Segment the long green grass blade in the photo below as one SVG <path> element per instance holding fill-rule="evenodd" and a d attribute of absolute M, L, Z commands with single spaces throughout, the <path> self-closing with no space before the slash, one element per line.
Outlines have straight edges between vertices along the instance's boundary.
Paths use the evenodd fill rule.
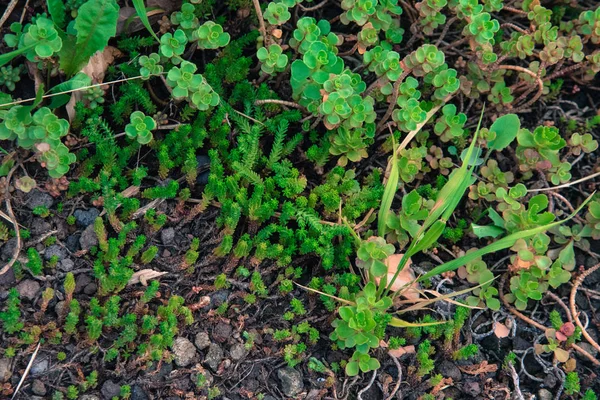
<path fill-rule="evenodd" d="M 393 200 L 398 186 L 399 176 L 396 153 L 395 149 L 392 153 L 392 166 L 388 180 L 385 187 L 378 215 L 378 234 L 380 237 L 384 237 L 386 229 L 386 223 Z M 393 134 L 392 136 L 391 135 L 393 141 Z"/>
<path fill-rule="evenodd" d="M 463 256 L 443 264 L 435 268 L 418 278 L 417 281 L 422 281 L 446 272 L 455 270 L 469 262 L 485 255 L 505 249 L 513 246 L 517 240 L 527 238 L 546 231 L 563 223 L 575 217 L 587 204 L 592 198 L 593 194 L 585 200 L 581 206 L 566 218 L 561 221 L 554 222 L 546 225 L 515 233 L 498 240 L 491 244 L 482 248 L 466 254 Z"/>
<path fill-rule="evenodd" d="M 159 43 L 160 41 L 156 33 L 152 30 L 147 14 L 147 10 L 144 3 L 144 0 L 132 0 L 135 9 L 137 14 L 141 21 L 144 26 Z"/>

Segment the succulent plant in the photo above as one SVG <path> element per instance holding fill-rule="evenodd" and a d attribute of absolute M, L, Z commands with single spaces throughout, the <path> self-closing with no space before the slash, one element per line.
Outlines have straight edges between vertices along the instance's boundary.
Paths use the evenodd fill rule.
<path fill-rule="evenodd" d="M 222 26 L 211 21 L 207 21 L 196 30 L 193 33 L 193 39 L 198 41 L 197 42 L 199 49 L 216 49 L 227 46 L 230 41 L 230 36 L 228 33 L 224 32 Z"/>
<path fill-rule="evenodd" d="M 196 65 L 187 61 L 182 61 L 180 67 L 175 67 L 170 70 L 167 75 L 167 83 L 172 89 L 173 97 L 178 100 L 189 97 L 191 92 L 198 88 L 202 82 L 203 79 L 201 75 L 195 73 L 197 69 Z"/>
<path fill-rule="evenodd" d="M 281 46 L 275 44 L 271 44 L 268 48 L 262 47 L 257 51 L 257 57 L 261 63 L 261 70 L 265 73 L 271 75 L 276 72 L 280 72 L 284 71 L 288 63 L 288 56 L 284 54 Z"/>
<path fill-rule="evenodd" d="M 160 54 L 167 58 L 171 58 L 174 64 L 179 64 L 178 56 L 182 55 L 184 52 L 188 41 L 185 33 L 182 29 L 177 29 L 173 34 L 167 33 L 161 36 L 160 41 Z"/>
<path fill-rule="evenodd" d="M 288 7 L 285 3 L 270 2 L 267 7 L 263 14 L 264 18 L 272 25 L 282 25 L 288 21 L 291 17 L 291 14 L 288 9 Z"/>
<path fill-rule="evenodd" d="M 218 105 L 220 101 L 220 97 L 212 88 L 202 76 L 202 81 L 198 87 L 194 89 L 191 95 L 191 102 L 194 107 L 202 111 L 208 110 L 210 107 L 214 107 Z"/>
<path fill-rule="evenodd" d="M 440 140 L 447 142 L 455 138 L 463 136 L 464 132 L 464 126 L 467 120 L 465 113 L 457 113 L 457 107 L 453 104 L 447 104 L 442 109 L 442 114 L 438 119 L 434 127 L 434 131 L 436 135 L 440 136 Z"/>
<path fill-rule="evenodd" d="M 35 23 L 29 24 L 20 39 L 19 47 L 32 48 L 26 52 L 26 56 L 30 61 L 34 61 L 36 56 L 40 58 L 46 58 L 50 57 L 59 51 L 63 45 L 62 40 L 54 26 L 54 23 L 49 19 L 41 16 L 35 19 Z"/>
<path fill-rule="evenodd" d="M 153 75 L 160 75 L 163 71 L 163 67 L 160 63 L 160 55 L 156 53 L 152 53 L 148 56 L 144 55 L 139 58 L 139 63 L 141 67 L 140 70 L 140 74 L 144 80 L 148 79 Z"/>
<path fill-rule="evenodd" d="M 4 85 L 9 91 L 15 91 L 15 84 L 21 80 L 20 75 L 22 72 L 21 66 L 13 67 L 9 65 L 7 66 L 0 67 L 0 85 Z"/>
<path fill-rule="evenodd" d="M 130 117 L 130 123 L 126 125 L 125 130 L 126 135 L 131 139 L 135 139 L 138 143 L 142 144 L 146 144 L 152 141 L 153 137 L 151 131 L 156 128 L 156 123 L 152 117 L 146 116 L 143 112 L 139 111 L 134 111 Z"/>
<path fill-rule="evenodd" d="M 199 21 L 195 14 L 195 5 L 188 3 L 184 3 L 181 7 L 181 11 L 174 12 L 171 16 L 171 23 L 174 25 L 179 25 L 182 29 L 187 30 L 195 29 L 199 25 Z"/>

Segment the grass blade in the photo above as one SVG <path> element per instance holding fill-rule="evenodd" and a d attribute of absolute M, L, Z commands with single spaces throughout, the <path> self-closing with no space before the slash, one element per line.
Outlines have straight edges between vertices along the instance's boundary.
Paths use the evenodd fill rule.
<path fill-rule="evenodd" d="M 147 15 L 147 11 L 143 0 L 132 0 L 135 9 L 137 14 L 145 28 L 149 31 L 154 38 L 160 43 L 160 41 L 157 35 L 152 29 Z"/>
<path fill-rule="evenodd" d="M 398 187 L 399 176 L 398 169 L 396 151 L 394 150 L 392 154 L 392 159 L 391 161 L 392 165 L 389 177 L 386 183 L 378 215 L 378 234 L 380 237 L 384 237 L 386 229 L 386 223 L 390 209 Z M 391 137 L 393 141 L 393 135 Z"/>
<path fill-rule="evenodd" d="M 585 200 L 581 206 L 566 218 L 562 220 L 538 227 L 514 233 L 478 250 L 468 253 L 461 257 L 443 264 L 433 269 L 416 280 L 422 281 L 445 272 L 453 271 L 473 260 L 490 253 L 499 251 L 513 246 L 516 241 L 520 239 L 524 239 L 546 231 L 563 223 L 575 217 L 587 204 L 593 198 L 593 194 Z"/>

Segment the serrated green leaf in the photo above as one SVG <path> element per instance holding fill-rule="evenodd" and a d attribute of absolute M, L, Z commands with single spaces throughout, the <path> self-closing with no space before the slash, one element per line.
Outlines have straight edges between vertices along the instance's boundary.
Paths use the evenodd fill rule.
<path fill-rule="evenodd" d="M 51 17 L 53 22 L 60 28 L 64 28 L 66 20 L 66 14 L 64 4 L 64 0 L 47 0 L 48 11 Z"/>
<path fill-rule="evenodd" d="M 61 69 L 69 76 L 71 76 L 79 72 L 93 54 L 104 49 L 107 45 L 109 40 L 116 35 L 117 22 L 119 13 L 119 7 L 114 0 L 89 0 L 79 8 L 77 17 L 73 26 L 77 33 L 75 36 L 67 36 L 59 55 Z"/>

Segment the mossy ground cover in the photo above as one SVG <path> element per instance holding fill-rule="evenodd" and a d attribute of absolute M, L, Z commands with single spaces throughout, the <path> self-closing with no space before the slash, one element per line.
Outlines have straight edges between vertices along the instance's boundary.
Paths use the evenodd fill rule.
<path fill-rule="evenodd" d="M 600 390 L 598 377 L 600 212 L 598 142 L 599 134 L 600 10 L 593 1 L 529 0 L 273 0 L 134 0 L 10 1 L 1 13 L 0 74 L 0 398 L 37 399 L 365 399 L 518 398 L 595 399 Z"/>

